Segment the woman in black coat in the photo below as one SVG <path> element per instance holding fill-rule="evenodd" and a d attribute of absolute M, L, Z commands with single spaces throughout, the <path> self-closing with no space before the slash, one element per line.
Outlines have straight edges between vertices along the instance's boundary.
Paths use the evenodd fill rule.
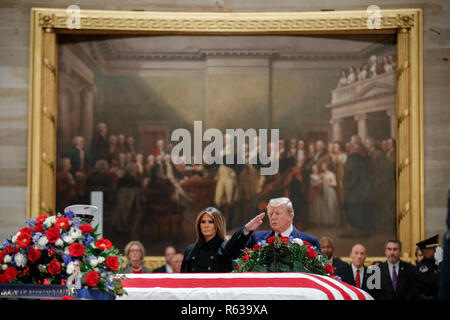
<path fill-rule="evenodd" d="M 225 219 L 220 211 L 213 207 L 209 207 L 200 212 L 197 217 L 195 225 L 196 238 L 196 242 L 189 245 L 185 251 L 181 269 L 181 273 L 227 272 L 233 271 L 233 264 L 231 258 L 225 249 L 226 243 L 225 239 L 226 227 Z"/>

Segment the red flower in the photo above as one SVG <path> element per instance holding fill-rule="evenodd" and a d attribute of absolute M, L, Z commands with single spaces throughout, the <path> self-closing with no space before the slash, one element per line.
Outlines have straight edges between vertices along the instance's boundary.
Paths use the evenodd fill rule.
<path fill-rule="evenodd" d="M 314 249 L 310 247 L 308 247 L 307 252 L 307 258 L 311 258 L 309 259 L 317 257 L 318 255 Z"/>
<path fill-rule="evenodd" d="M 49 228 L 46 234 L 46 236 L 49 242 L 51 243 L 55 243 L 60 237 L 60 229 L 56 227 L 53 227 Z"/>
<path fill-rule="evenodd" d="M 247 262 L 250 258 L 248 254 L 246 253 L 242 258 L 242 260 L 247 260 Z"/>
<path fill-rule="evenodd" d="M 60 273 L 62 267 L 61 266 L 60 262 L 59 262 L 56 260 L 52 260 L 48 266 L 48 270 L 51 275 L 54 276 Z"/>
<path fill-rule="evenodd" d="M 107 239 L 101 238 L 97 240 L 95 244 L 97 248 L 101 250 L 110 249 L 112 247 L 112 243 Z"/>
<path fill-rule="evenodd" d="M 253 247 L 253 250 L 259 251 L 261 247 L 257 244 L 256 243 Z"/>
<path fill-rule="evenodd" d="M 236 270 L 238 270 L 239 269 L 239 265 L 236 265 L 235 271 Z"/>
<path fill-rule="evenodd" d="M 74 243 L 70 245 L 68 249 L 69 249 L 69 252 L 72 257 L 81 257 L 84 253 L 85 249 L 84 246 L 78 243 Z"/>
<path fill-rule="evenodd" d="M 4 262 L 4 257 L 5 257 L 7 253 L 6 254 L 6 250 L 2 250 L 0 253 L 0 264 L 3 264 Z"/>
<path fill-rule="evenodd" d="M 328 264 L 324 267 L 324 271 L 329 274 L 333 274 L 334 272 L 334 271 L 333 267 L 331 263 L 326 263 Z"/>
<path fill-rule="evenodd" d="M 282 244 L 285 244 L 290 242 L 290 241 L 289 237 L 283 236 L 282 235 L 281 240 Z"/>
<path fill-rule="evenodd" d="M 69 230 L 69 223 L 70 219 L 65 217 L 61 217 L 63 218 L 60 218 L 56 221 L 55 226 L 56 227 L 60 229 L 64 229 Z"/>
<path fill-rule="evenodd" d="M 36 221 L 36 224 L 42 224 L 48 217 L 49 216 L 45 214 L 40 216 L 39 216 Z"/>
<path fill-rule="evenodd" d="M 89 224 L 84 224 L 79 227 L 80 231 L 82 231 L 82 234 L 91 233 L 92 233 L 93 229 L 93 227 Z"/>
<path fill-rule="evenodd" d="M 27 227 L 25 228 L 22 229 L 18 231 L 20 231 L 20 234 L 26 233 L 30 234 L 32 232 L 32 228 Z"/>
<path fill-rule="evenodd" d="M 8 282 L 8 281 L 5 274 L 3 273 L 4 274 L 0 274 L 0 284 L 3 284 Z"/>
<path fill-rule="evenodd" d="M 106 259 L 105 264 L 109 269 L 113 271 L 117 271 L 119 267 L 120 263 L 117 257 L 115 256 L 110 256 Z"/>
<path fill-rule="evenodd" d="M 267 241 L 268 245 L 272 245 L 275 240 L 275 236 L 270 236 L 272 237 L 269 237 Z"/>
<path fill-rule="evenodd" d="M 311 244 L 309 242 L 303 241 L 303 245 L 307 245 L 305 246 L 311 247 Z"/>
<path fill-rule="evenodd" d="M 18 272 L 17 271 L 13 266 L 10 266 L 5 270 L 4 274 L 6 278 L 7 281 L 11 281 L 15 279 Z"/>
<path fill-rule="evenodd" d="M 13 245 L 9 245 L 9 246 L 5 248 L 7 254 L 9 254 L 9 255 L 17 253 L 19 250 L 19 248 L 16 248 L 16 246 L 13 247 Z"/>
<path fill-rule="evenodd" d="M 87 285 L 93 287 L 97 285 L 99 280 L 99 274 L 95 271 L 91 271 L 87 273 L 85 277 L 85 281 Z"/>
<path fill-rule="evenodd" d="M 17 242 L 20 247 L 24 248 L 28 247 L 32 239 L 32 236 L 28 233 L 24 233 L 26 232 L 21 231 L 20 235 L 17 238 Z"/>
<path fill-rule="evenodd" d="M 41 223 L 36 223 L 34 227 L 33 226 L 33 231 L 36 232 L 38 232 L 43 233 L 44 231 L 43 224 Z"/>
<path fill-rule="evenodd" d="M 33 247 L 31 247 L 28 252 L 28 259 L 33 263 L 37 262 L 40 259 L 41 255 L 41 251 L 36 249 Z"/>

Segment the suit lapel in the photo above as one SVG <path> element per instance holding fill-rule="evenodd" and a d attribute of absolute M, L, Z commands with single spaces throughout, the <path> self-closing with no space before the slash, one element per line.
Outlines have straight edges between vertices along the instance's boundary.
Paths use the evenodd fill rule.
<path fill-rule="evenodd" d="M 392 279 L 389 271 L 389 267 L 388 262 L 386 262 L 382 265 L 383 269 L 381 273 L 384 279 L 384 287 L 394 294 L 395 294 L 395 291 L 393 285 Z M 398 286 L 399 281 L 398 279 L 400 278 L 397 278 L 397 288 Z M 397 271 L 397 275 L 399 276 L 400 274 L 401 273 Z"/>

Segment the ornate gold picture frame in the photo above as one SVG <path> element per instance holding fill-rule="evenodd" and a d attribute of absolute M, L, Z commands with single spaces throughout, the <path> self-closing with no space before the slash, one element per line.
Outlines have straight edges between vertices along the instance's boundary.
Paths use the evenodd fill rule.
<path fill-rule="evenodd" d="M 424 233 L 424 182 L 423 139 L 422 9 L 380 10 L 379 24 L 374 28 L 368 22 L 371 16 L 365 11 L 358 11 L 274 13 L 211 13 L 145 12 L 81 10 L 80 29 L 68 29 L 69 13 L 64 9 L 33 8 L 31 13 L 30 64 L 30 91 L 28 173 L 28 200 L 27 217 L 35 217 L 43 213 L 54 214 L 55 208 L 56 181 L 57 111 L 58 66 L 58 34 L 109 34 L 152 35 L 156 34 L 171 35 L 316 35 L 359 34 L 397 34 L 396 103 L 397 134 L 396 155 L 396 194 L 397 236 L 403 243 L 403 252 L 410 257 L 414 255 L 415 243 L 423 239 Z"/>

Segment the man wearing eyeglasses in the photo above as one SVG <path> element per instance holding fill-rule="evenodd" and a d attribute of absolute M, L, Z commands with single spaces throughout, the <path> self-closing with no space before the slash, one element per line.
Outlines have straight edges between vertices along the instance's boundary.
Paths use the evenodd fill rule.
<path fill-rule="evenodd" d="M 294 238 L 298 238 L 309 243 L 319 251 L 321 250 L 318 239 L 312 236 L 297 230 L 293 224 L 294 212 L 291 201 L 286 197 L 279 198 L 271 199 L 267 207 L 267 214 L 272 230 L 262 231 L 256 231 L 263 222 L 263 218 L 266 216 L 266 212 L 261 213 L 239 229 L 234 234 L 228 242 L 227 247 L 230 251 L 233 259 L 238 257 L 242 249 L 246 248 L 251 248 L 260 241 L 267 241 L 270 236 L 285 236 Z"/>

